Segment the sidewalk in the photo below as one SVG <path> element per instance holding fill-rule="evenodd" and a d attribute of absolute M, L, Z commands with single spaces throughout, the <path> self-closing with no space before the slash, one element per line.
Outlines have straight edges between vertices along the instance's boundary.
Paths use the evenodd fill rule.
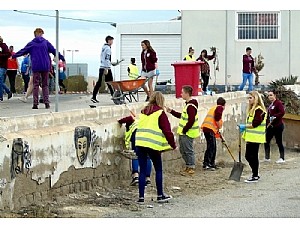
<path fill-rule="evenodd" d="M 39 104 L 39 109 L 36 110 L 32 109 L 33 101 L 32 97 L 29 98 L 26 104 L 17 99 L 23 95 L 16 95 L 9 100 L 5 97 L 3 102 L 0 103 L 0 117 L 10 117 L 23 116 L 35 114 L 50 113 L 55 112 L 55 107 L 56 99 L 55 95 L 50 95 L 50 109 L 45 109 L 45 104 Z M 90 105 L 103 106 L 108 106 L 115 105 L 111 98 L 109 94 L 98 94 L 97 98 L 100 102 L 95 104 L 90 100 L 92 96 L 91 94 L 59 94 L 58 105 L 58 112 L 68 111 L 69 110 L 90 108 L 89 104 Z M 142 91 L 139 95 L 139 102 L 144 102 L 146 97 Z M 175 97 L 174 93 L 169 95 L 164 95 L 167 97 Z M 134 100 L 132 103 L 136 103 Z"/>

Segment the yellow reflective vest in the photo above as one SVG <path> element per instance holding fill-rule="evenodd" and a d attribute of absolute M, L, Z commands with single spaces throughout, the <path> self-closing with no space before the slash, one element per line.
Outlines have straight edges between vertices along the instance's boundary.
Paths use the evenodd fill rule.
<path fill-rule="evenodd" d="M 129 149 L 130 147 L 130 142 L 132 134 L 137 128 L 138 122 L 136 119 L 131 125 L 129 128 L 129 130 L 125 132 L 125 145 L 126 149 Z"/>
<path fill-rule="evenodd" d="M 139 74 L 138 67 L 135 65 L 131 64 L 128 66 L 130 71 L 128 75 L 130 80 L 134 80 L 138 78 L 140 76 Z"/>
<path fill-rule="evenodd" d="M 196 111 L 195 121 L 193 125 L 185 134 L 191 138 L 195 138 L 199 136 L 200 134 L 199 126 L 198 113 L 198 108 L 193 104 L 189 103 L 185 105 L 181 114 L 181 119 L 180 117 L 179 125 L 177 131 L 177 132 L 179 135 L 183 135 L 182 130 L 183 132 L 183 129 L 186 125 L 188 121 L 188 117 L 187 110 L 188 106 L 190 106 L 190 105 L 196 108 L 197 112 Z"/>
<path fill-rule="evenodd" d="M 193 54 L 191 58 L 190 55 L 187 55 L 184 57 L 185 61 L 196 61 L 195 56 L 194 58 Z"/>
<path fill-rule="evenodd" d="M 220 105 L 218 105 L 213 107 L 208 111 L 208 112 L 201 126 L 201 129 L 206 128 L 213 130 L 214 134 L 215 132 L 215 137 L 218 138 L 220 137 L 219 133 L 219 129 L 216 122 L 214 116 L 216 108 Z M 221 129 L 222 128 L 223 122 L 221 118 L 218 122 L 219 125 Z"/>
<path fill-rule="evenodd" d="M 265 133 L 266 127 L 266 123 L 267 115 L 264 111 L 265 115 L 264 118 L 262 122 L 258 127 L 254 128 L 246 128 L 246 129 L 243 134 L 243 138 L 246 142 L 261 143 L 265 143 L 266 141 Z M 255 112 L 258 109 L 262 109 L 259 105 L 255 110 L 252 116 L 249 112 L 247 116 L 246 124 L 252 124 L 254 118 Z"/>
<path fill-rule="evenodd" d="M 159 110 L 149 115 L 141 114 L 140 115 L 136 133 L 136 146 L 140 146 L 150 148 L 154 150 L 159 151 L 170 150 L 171 148 L 165 137 L 165 136 L 162 131 L 159 127 L 159 118 L 163 110 Z"/>

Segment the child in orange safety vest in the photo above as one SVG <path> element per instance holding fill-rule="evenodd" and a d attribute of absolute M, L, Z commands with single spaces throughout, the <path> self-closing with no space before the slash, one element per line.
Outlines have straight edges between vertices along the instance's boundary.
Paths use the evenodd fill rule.
<path fill-rule="evenodd" d="M 217 100 L 217 105 L 211 108 L 208 112 L 201 126 L 201 128 L 204 134 L 207 144 L 207 148 L 205 152 L 203 164 L 204 169 L 213 171 L 217 168 L 215 163 L 216 153 L 216 138 L 220 138 L 219 130 L 222 128 L 223 123 L 222 119 L 223 109 L 224 111 L 226 101 L 223 97 L 219 97 Z"/>

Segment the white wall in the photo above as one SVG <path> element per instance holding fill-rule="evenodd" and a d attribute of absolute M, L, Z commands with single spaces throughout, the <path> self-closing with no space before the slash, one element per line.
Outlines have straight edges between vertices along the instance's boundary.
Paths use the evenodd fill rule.
<path fill-rule="evenodd" d="M 254 57 L 261 53 L 264 58 L 265 68 L 259 73 L 263 75 L 260 80 L 262 84 L 267 84 L 272 80 L 288 76 L 289 74 L 289 64 L 292 64 L 290 73 L 294 75 L 300 75 L 300 70 L 297 66 L 299 58 L 297 56 L 300 50 L 300 46 L 298 41 L 300 33 L 300 29 L 296 22 L 300 20 L 300 11 L 291 11 L 291 62 L 289 63 L 289 11 L 281 11 L 281 39 L 274 41 L 237 41 L 235 38 L 235 25 L 236 11 L 227 11 L 228 14 L 227 19 L 227 63 L 227 74 L 232 76 L 228 80 L 228 84 L 240 84 L 242 76 L 242 56 L 245 52 L 245 47 L 250 46 L 253 50 Z M 203 48 L 208 50 L 212 46 L 218 47 L 218 54 L 220 62 L 220 71 L 217 75 L 217 84 L 225 84 L 225 59 L 226 55 L 225 51 L 226 39 L 226 10 L 213 11 L 205 10 L 197 10 L 193 11 L 182 11 L 182 57 L 186 54 L 189 46 L 194 46 L 197 58 Z M 211 75 L 214 81 L 213 72 L 212 70 Z"/>

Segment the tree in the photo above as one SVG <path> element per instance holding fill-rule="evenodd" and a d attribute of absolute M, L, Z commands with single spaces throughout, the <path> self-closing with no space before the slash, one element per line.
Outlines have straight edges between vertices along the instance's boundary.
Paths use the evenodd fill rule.
<path fill-rule="evenodd" d="M 258 56 L 257 58 L 256 56 L 254 60 L 255 64 L 254 62 L 255 70 L 255 85 L 259 85 L 260 81 L 259 83 L 259 72 L 264 68 L 264 64 L 262 60 L 265 58 L 261 55 L 261 52 Z"/>

